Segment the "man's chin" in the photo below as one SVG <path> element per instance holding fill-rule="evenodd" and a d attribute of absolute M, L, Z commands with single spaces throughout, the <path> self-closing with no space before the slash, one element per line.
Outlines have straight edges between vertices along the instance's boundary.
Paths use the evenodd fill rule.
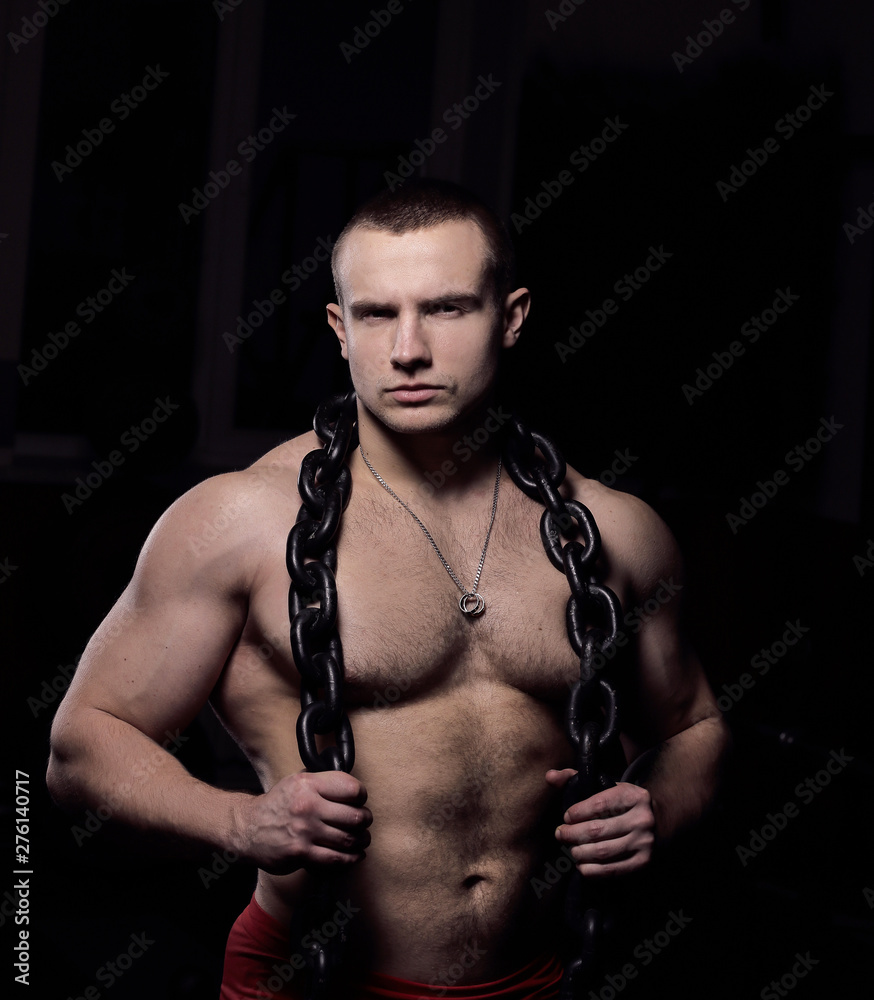
<path fill-rule="evenodd" d="M 413 413 L 408 411 L 398 414 L 391 413 L 379 421 L 389 430 L 399 434 L 420 435 L 435 433 L 444 433 L 452 429 L 456 422 L 451 415 L 440 415 L 436 413 Z"/>
<path fill-rule="evenodd" d="M 435 433 L 444 433 L 460 422 L 459 415 L 442 406 L 435 406 L 426 403 L 395 407 L 388 407 L 370 411 L 374 418 L 391 432 L 412 435 Z"/>

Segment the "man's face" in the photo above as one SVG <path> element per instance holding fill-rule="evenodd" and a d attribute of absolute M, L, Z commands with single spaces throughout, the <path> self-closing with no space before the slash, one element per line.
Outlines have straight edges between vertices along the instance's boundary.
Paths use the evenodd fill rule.
<path fill-rule="evenodd" d="M 490 398 L 501 348 L 513 346 L 527 309 L 528 291 L 518 290 L 499 311 L 484 273 L 484 238 L 475 223 L 461 220 L 398 235 L 369 229 L 353 230 L 342 250 L 339 267 L 344 306 L 328 305 L 328 318 L 339 339 L 360 403 L 389 429 L 402 433 L 442 432 L 475 418 Z"/>

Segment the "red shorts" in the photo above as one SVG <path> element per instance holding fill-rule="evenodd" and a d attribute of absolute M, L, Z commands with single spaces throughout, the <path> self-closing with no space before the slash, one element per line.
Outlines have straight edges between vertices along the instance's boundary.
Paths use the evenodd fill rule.
<path fill-rule="evenodd" d="M 304 1000 L 306 989 L 306 974 L 299 956 L 291 956 L 290 933 L 285 926 L 263 910 L 253 898 L 231 929 L 226 950 L 220 1000 Z M 437 985 L 431 986 L 377 973 L 368 973 L 354 986 L 354 993 L 345 988 L 337 1000 L 433 1000 L 442 997 L 452 1000 L 554 1000 L 558 995 L 562 967 L 556 956 L 532 962 L 510 975 L 493 982 L 462 986 Z"/>

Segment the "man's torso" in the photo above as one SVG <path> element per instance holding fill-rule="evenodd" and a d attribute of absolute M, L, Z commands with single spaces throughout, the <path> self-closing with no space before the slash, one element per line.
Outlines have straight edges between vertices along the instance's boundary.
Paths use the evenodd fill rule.
<path fill-rule="evenodd" d="M 355 774 L 367 789 L 373 821 L 367 859 L 347 870 L 335 886 L 339 900 L 360 909 L 348 931 L 379 972 L 427 982 L 476 943 L 477 961 L 465 977 L 473 983 L 501 975 L 550 942 L 561 901 L 561 889 L 542 891 L 544 870 L 562 855 L 552 833 L 560 819 L 559 798 L 544 778 L 546 770 L 573 764 L 562 721 L 568 691 L 580 668 L 565 631 L 566 578 L 549 564 L 539 539 L 540 506 L 527 499 L 505 475 L 480 586 L 487 610 L 475 619 L 460 613 L 458 591 L 419 527 L 393 498 L 358 474 L 337 542 L 338 619 L 346 672 L 344 697 L 355 737 Z M 252 761 L 266 790 L 285 775 L 302 770 L 294 733 L 299 706 L 299 678 L 289 646 L 285 537 L 297 514 L 296 470 L 275 471 L 262 502 L 263 516 L 257 528 L 260 561 L 251 589 L 246 627 L 213 694 L 213 704 Z M 491 490 L 485 487 L 448 520 L 422 501 L 417 510 L 462 582 L 472 584 L 491 512 Z M 285 921 L 307 889 L 308 875 L 272 876 L 261 872 L 257 897 L 264 909 Z"/>

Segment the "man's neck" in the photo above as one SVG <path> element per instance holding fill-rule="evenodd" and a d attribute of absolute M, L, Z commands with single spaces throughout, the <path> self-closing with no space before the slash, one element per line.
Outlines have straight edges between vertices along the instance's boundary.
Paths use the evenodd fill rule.
<path fill-rule="evenodd" d="M 359 433 L 362 449 L 373 469 L 400 495 L 438 502 L 455 501 L 474 490 L 492 488 L 498 456 L 500 452 L 502 419 L 491 416 L 487 406 L 479 419 L 473 418 L 445 430 L 419 434 L 394 432 L 367 413 L 362 414 L 359 403 Z M 496 413 L 503 412 L 493 407 Z"/>

